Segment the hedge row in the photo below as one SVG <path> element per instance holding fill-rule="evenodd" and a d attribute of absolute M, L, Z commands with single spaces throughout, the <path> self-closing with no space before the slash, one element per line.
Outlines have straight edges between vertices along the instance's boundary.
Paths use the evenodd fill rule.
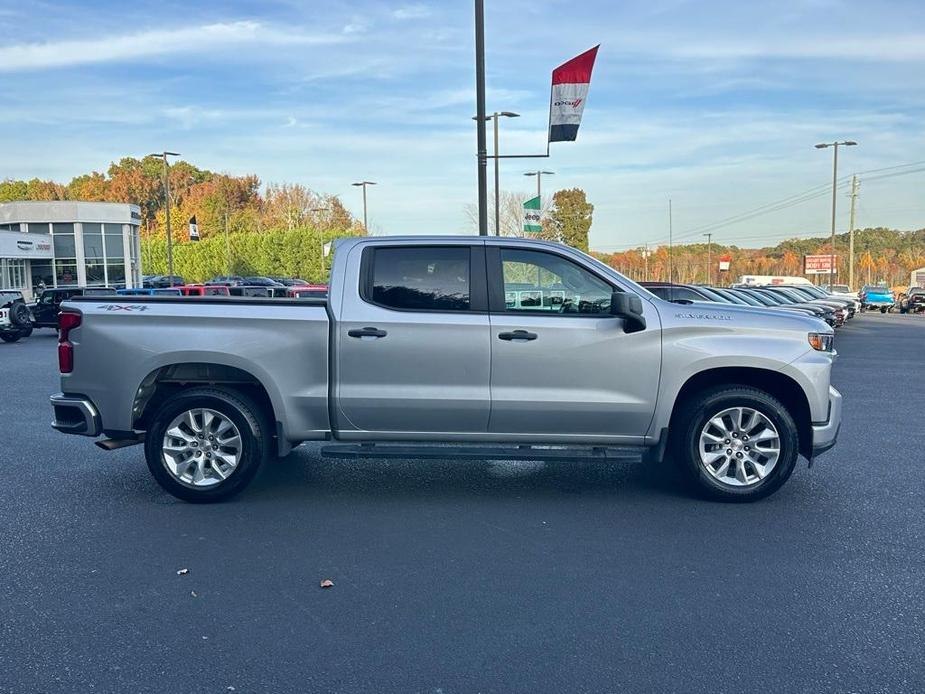
<path fill-rule="evenodd" d="M 326 282 L 333 256 L 322 259 L 322 246 L 336 238 L 354 235 L 349 232 L 320 231 L 315 229 L 294 229 L 255 233 L 231 233 L 227 238 L 220 236 L 196 242 L 184 240 L 173 244 L 173 259 L 174 273 L 181 276 L 188 282 L 202 282 L 220 274 L 298 277 L 313 282 Z M 145 238 L 141 243 L 142 266 L 144 274 L 167 274 L 167 244 L 164 238 Z"/>

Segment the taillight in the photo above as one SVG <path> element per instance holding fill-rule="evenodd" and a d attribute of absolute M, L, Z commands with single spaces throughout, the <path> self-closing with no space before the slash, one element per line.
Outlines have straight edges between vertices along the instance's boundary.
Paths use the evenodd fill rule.
<path fill-rule="evenodd" d="M 71 373 L 73 370 L 73 345 L 69 340 L 69 335 L 71 330 L 81 325 L 82 315 L 77 313 L 62 311 L 58 316 L 58 349 L 59 371 L 62 373 Z"/>

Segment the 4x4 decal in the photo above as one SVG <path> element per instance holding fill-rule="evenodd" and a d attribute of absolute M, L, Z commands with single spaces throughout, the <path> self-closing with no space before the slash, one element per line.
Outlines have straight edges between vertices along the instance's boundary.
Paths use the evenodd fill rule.
<path fill-rule="evenodd" d="M 98 308 L 108 311 L 144 311 L 148 310 L 148 306 L 144 305 L 111 304 L 99 305 Z"/>

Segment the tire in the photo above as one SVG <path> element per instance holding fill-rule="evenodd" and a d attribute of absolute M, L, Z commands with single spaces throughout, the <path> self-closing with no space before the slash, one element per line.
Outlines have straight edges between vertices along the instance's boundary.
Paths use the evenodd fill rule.
<path fill-rule="evenodd" d="M 269 457 L 273 443 L 268 422 L 261 409 L 246 395 L 235 390 L 216 387 L 200 387 L 179 393 L 165 401 L 156 411 L 146 434 L 145 453 L 148 468 L 161 487 L 177 498 L 194 503 L 207 503 L 225 500 L 242 491 L 251 481 L 264 461 Z M 168 430 L 176 433 L 168 438 Z M 224 428 L 229 421 L 232 429 Z M 209 434 L 216 439 L 210 443 Z M 235 445 L 235 433 L 239 442 Z"/>
<path fill-rule="evenodd" d="M 753 501 L 766 497 L 779 489 L 792 474 L 799 452 L 798 430 L 793 418 L 779 400 L 757 388 L 733 385 L 715 388 L 697 394 L 677 406 L 684 419 L 673 424 L 676 431 L 672 438 L 672 450 L 676 462 L 695 491 L 710 499 L 731 502 Z M 744 428 L 728 427 L 739 431 L 713 442 L 722 431 L 710 422 L 722 415 L 725 422 L 730 423 L 729 417 L 734 417 L 738 407 L 758 413 L 750 428 L 746 419 Z M 712 451 L 701 454 L 701 437 L 713 437 L 708 445 Z M 771 465 L 771 456 L 766 454 L 776 445 L 778 454 Z M 703 460 L 713 456 L 719 456 L 711 468 Z M 722 475 L 722 465 L 728 461 L 727 471 Z"/>
<path fill-rule="evenodd" d="M 888 311 L 887 310 L 885 307 L 882 307 L 880 310 L 881 313 L 884 314 Z"/>
<path fill-rule="evenodd" d="M 31 325 L 31 317 L 28 307 L 23 303 L 13 303 L 10 308 L 9 318 L 12 325 L 18 328 L 23 328 Z"/>
<path fill-rule="evenodd" d="M 25 337 L 27 338 L 31 336 L 33 332 L 33 327 L 31 324 L 26 327 L 22 329 L 20 333 L 21 337 Z"/>
<path fill-rule="evenodd" d="M 0 340 L 7 343 L 13 343 L 17 342 L 20 338 L 20 333 L 0 333 Z"/>

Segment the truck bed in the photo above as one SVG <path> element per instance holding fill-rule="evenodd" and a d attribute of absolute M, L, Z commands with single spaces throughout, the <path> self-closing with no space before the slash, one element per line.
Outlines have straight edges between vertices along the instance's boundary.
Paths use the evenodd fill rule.
<path fill-rule="evenodd" d="M 88 395 L 104 414 L 103 431 L 133 431 L 141 384 L 163 377 L 175 365 L 185 365 L 180 377 L 170 373 L 170 378 L 188 378 L 190 383 L 197 383 L 197 365 L 209 365 L 250 377 L 262 387 L 276 412 L 287 412 L 286 431 L 278 431 L 282 438 L 295 441 L 327 438 L 330 427 L 328 412 L 329 319 L 326 300 L 250 297 L 105 296 L 76 298 L 63 304 L 63 309 L 78 310 L 83 316 L 80 328 L 74 333 L 75 363 L 74 373 L 62 375 L 62 391 Z"/>

